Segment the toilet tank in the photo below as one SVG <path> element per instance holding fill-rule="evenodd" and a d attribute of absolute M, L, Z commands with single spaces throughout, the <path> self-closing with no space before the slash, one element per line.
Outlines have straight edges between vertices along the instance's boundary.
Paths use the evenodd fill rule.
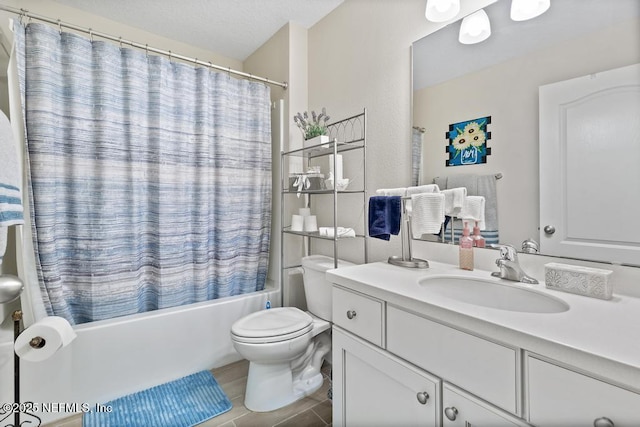
<path fill-rule="evenodd" d="M 334 259 L 323 255 L 314 255 L 302 258 L 303 276 L 303 280 L 307 306 L 308 311 L 314 315 L 328 321 L 332 321 L 332 286 L 330 282 L 326 281 L 325 274 L 327 270 L 334 269 Z M 338 260 L 338 268 L 355 265 L 355 264 L 342 260 Z"/>

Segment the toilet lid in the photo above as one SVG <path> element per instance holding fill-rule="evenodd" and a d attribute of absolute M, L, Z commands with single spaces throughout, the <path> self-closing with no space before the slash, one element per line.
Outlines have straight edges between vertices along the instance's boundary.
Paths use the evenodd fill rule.
<path fill-rule="evenodd" d="M 278 341 L 284 338 L 291 339 L 301 335 L 311 330 L 313 321 L 310 315 L 294 307 L 284 307 L 258 311 L 236 321 L 232 326 L 231 333 L 237 337 L 247 339 L 259 339 L 263 342 L 271 338 Z"/>

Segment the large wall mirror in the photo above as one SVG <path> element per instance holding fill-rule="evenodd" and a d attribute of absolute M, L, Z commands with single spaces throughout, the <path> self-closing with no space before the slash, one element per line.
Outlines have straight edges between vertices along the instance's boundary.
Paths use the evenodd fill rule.
<path fill-rule="evenodd" d="M 539 87 L 640 63 L 640 0 L 552 0 L 550 9 L 542 15 L 528 21 L 513 22 L 509 16 L 510 0 L 498 0 L 484 8 L 491 22 L 492 35 L 486 41 L 466 46 L 458 42 L 459 20 L 413 43 L 413 126 L 422 130 L 422 154 L 413 163 L 420 166 L 419 183 L 432 183 L 436 179 L 456 177 L 469 174 L 503 176 L 496 183 L 500 243 L 509 243 L 519 248 L 524 240 L 533 239 L 540 242 L 542 254 L 559 255 L 546 252 L 540 217 L 540 168 L 545 169 L 540 156 Z M 450 125 L 491 116 L 487 129 L 492 134 L 486 145 L 490 150 L 485 163 L 447 167 Z M 620 182 L 627 198 L 635 198 L 636 206 L 640 206 L 640 157 L 626 182 Z M 621 262 L 606 255 L 585 255 L 581 253 L 564 253 L 563 256 L 609 262 Z M 611 205 L 608 222 L 625 221 L 625 215 Z M 593 170 L 593 174 L 607 174 L 606 167 L 616 168 L 616 164 L 603 164 Z M 621 263 L 640 266 L 640 258 L 634 262 L 627 259 Z M 638 229 L 633 220 L 628 218 L 629 227 Z M 640 150 L 634 150 L 632 156 L 640 156 Z M 617 138 L 624 138 L 622 128 Z M 570 173 L 562 169 L 561 175 Z"/>

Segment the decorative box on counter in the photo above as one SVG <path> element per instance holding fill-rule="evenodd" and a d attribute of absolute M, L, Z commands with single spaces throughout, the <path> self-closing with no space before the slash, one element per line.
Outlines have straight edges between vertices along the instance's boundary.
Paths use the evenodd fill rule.
<path fill-rule="evenodd" d="M 557 263 L 549 263 L 545 265 L 545 284 L 547 288 L 597 298 L 608 300 L 612 298 L 612 285 L 610 278 L 612 271 L 608 270 Z"/>
<path fill-rule="evenodd" d="M 297 173 L 295 174 L 289 174 L 289 191 L 318 190 L 325 190 L 324 174 L 320 173 Z"/>

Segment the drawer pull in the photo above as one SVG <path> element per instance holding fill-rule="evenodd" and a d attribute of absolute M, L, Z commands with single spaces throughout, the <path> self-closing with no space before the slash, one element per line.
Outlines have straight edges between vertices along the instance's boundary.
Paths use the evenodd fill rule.
<path fill-rule="evenodd" d="M 418 392 L 417 395 L 417 400 L 418 400 L 420 404 L 426 404 L 429 398 L 429 394 L 426 392 Z"/>
<path fill-rule="evenodd" d="M 348 310 L 346 314 L 348 319 L 352 319 L 356 317 L 356 313 L 357 314 L 355 310 Z"/>
<path fill-rule="evenodd" d="M 456 420 L 458 412 L 457 408 L 453 407 L 449 407 L 444 409 L 444 411 L 447 418 L 452 421 Z"/>
<path fill-rule="evenodd" d="M 593 423 L 594 427 L 614 427 L 614 425 L 613 421 L 606 417 L 600 417 L 602 418 L 595 419 Z"/>

